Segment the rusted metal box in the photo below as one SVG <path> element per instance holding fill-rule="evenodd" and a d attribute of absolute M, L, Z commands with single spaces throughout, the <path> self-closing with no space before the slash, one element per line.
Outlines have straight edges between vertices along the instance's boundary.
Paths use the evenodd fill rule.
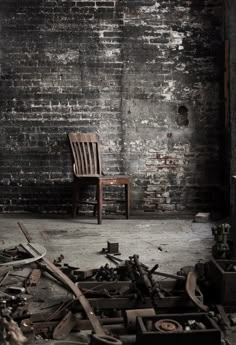
<path fill-rule="evenodd" d="M 222 305 L 236 304 L 236 272 L 232 271 L 228 271 L 228 269 L 231 265 L 231 267 L 236 266 L 236 260 L 216 260 L 213 257 L 209 263 L 209 277 L 211 282 L 212 288 L 213 293 L 217 303 L 224 304 Z"/>
<path fill-rule="evenodd" d="M 208 317 L 208 315 L 204 313 L 192 313 L 188 314 L 162 314 L 151 317 L 137 317 L 137 337 L 136 344 L 139 345 L 182 345 L 210 345 L 208 344 L 221 345 L 221 333 L 218 327 L 212 319 Z M 159 331 L 155 325 L 162 320 L 166 320 L 173 321 L 177 324 L 181 325 L 183 329 L 176 331 Z M 185 326 L 189 320 L 193 321 L 193 320 L 204 325 L 206 329 L 197 329 L 185 330 Z"/>
<path fill-rule="evenodd" d="M 113 254 L 115 255 L 120 254 L 119 249 L 119 243 L 117 242 L 113 242 L 107 241 L 107 251 L 109 254 Z"/>

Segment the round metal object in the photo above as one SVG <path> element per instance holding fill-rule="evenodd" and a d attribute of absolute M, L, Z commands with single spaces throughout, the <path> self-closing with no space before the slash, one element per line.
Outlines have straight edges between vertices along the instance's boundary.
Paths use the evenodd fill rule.
<path fill-rule="evenodd" d="M 0 266 L 5 266 L 14 265 L 12 266 L 24 265 L 37 261 L 41 259 L 45 256 L 47 252 L 45 248 L 42 246 L 36 243 L 22 243 L 15 247 L 17 248 L 17 249 L 28 253 L 29 255 L 29 257 L 24 259 L 18 259 L 11 261 L 6 262 L 2 262 L 1 261 Z"/>
<path fill-rule="evenodd" d="M 91 337 L 91 342 L 88 344 L 93 345 L 122 345 L 122 342 L 120 340 L 110 336 L 105 335 L 101 335 L 93 334 Z"/>
<path fill-rule="evenodd" d="M 176 332 L 183 331 L 183 328 L 180 323 L 174 320 L 170 319 L 164 319 L 157 321 L 154 325 L 155 329 L 161 332 Z"/>

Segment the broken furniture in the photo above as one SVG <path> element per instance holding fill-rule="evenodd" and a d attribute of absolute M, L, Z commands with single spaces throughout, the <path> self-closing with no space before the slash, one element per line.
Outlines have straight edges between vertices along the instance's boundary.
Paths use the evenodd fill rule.
<path fill-rule="evenodd" d="M 126 218 L 129 219 L 130 207 L 130 176 L 104 176 L 102 172 L 102 168 L 100 152 L 100 145 L 96 133 L 68 133 L 69 140 L 73 156 L 74 187 L 73 192 L 73 216 L 76 215 L 78 205 L 81 203 L 94 204 L 96 209 L 97 207 L 97 216 L 98 224 L 102 224 L 103 196 L 103 186 L 124 185 L 125 187 L 125 204 Z M 87 186 L 90 185 L 96 185 L 96 202 L 82 202 L 80 198 L 80 191 L 82 186 Z"/>

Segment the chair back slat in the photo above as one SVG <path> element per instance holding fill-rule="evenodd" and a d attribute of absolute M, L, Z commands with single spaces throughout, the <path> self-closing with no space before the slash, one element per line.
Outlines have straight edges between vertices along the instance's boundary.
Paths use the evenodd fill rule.
<path fill-rule="evenodd" d="M 73 143 L 72 147 L 71 145 L 74 159 L 74 162 L 80 162 L 81 160 L 81 158 L 79 150 L 78 143 Z M 81 165 L 79 168 L 78 164 L 75 163 L 75 169 L 76 173 L 80 172 L 78 171 L 81 170 Z"/>
<path fill-rule="evenodd" d="M 68 137 L 69 137 L 70 144 L 74 160 L 75 166 L 75 172 L 77 176 L 90 175 L 101 175 L 101 160 L 100 156 L 99 143 L 97 137 L 95 133 L 69 133 Z"/>
<path fill-rule="evenodd" d="M 88 155 L 88 165 L 89 173 L 91 174 L 95 174 L 95 170 L 96 171 L 94 168 L 91 154 L 92 143 L 89 142 L 87 145 Z"/>
<path fill-rule="evenodd" d="M 88 175 L 88 165 L 86 147 L 87 149 L 87 143 L 82 142 L 79 144 L 81 148 L 83 161 L 84 163 L 84 169 L 83 174 Z"/>
<path fill-rule="evenodd" d="M 97 145 L 97 154 L 98 160 L 97 158 L 98 167 L 97 167 L 100 172 L 101 173 L 102 173 L 102 169 L 101 158 L 100 149 L 100 145 Z"/>
<path fill-rule="evenodd" d="M 74 162 L 76 163 L 75 164 L 79 165 L 78 166 L 78 168 L 79 174 L 84 175 L 85 173 L 84 159 L 83 152 L 81 145 L 81 143 L 76 143 L 76 147 L 78 148 L 79 160 Z"/>
<path fill-rule="evenodd" d="M 95 143 L 91 143 L 92 155 L 93 158 L 92 158 L 94 162 L 94 171 L 100 171 L 98 170 L 98 166 L 97 162 L 98 164 L 97 153 L 97 144 Z"/>

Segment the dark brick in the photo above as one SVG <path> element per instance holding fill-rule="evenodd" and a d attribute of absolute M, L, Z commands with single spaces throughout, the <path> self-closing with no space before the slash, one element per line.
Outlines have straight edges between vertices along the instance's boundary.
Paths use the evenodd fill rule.
<path fill-rule="evenodd" d="M 132 175 L 132 204 L 134 209 L 147 212 L 177 212 L 209 209 L 212 204 L 211 189 L 221 185 L 222 105 L 222 50 L 220 1 L 175 0 L 161 1 L 158 7 L 153 0 L 85 1 L 2 0 L 0 4 L 1 11 L 0 52 L 0 122 L 0 211 L 69 212 L 71 203 L 72 183 L 71 157 L 67 137 L 69 131 L 99 132 L 102 141 L 104 170 L 114 174 L 126 172 Z M 106 191 L 106 197 L 110 199 L 119 195 L 115 190 Z M 121 211 L 114 203 L 108 211 Z M 183 115 L 180 108 L 187 110 Z M 91 197 L 91 189 L 86 196 Z"/>

